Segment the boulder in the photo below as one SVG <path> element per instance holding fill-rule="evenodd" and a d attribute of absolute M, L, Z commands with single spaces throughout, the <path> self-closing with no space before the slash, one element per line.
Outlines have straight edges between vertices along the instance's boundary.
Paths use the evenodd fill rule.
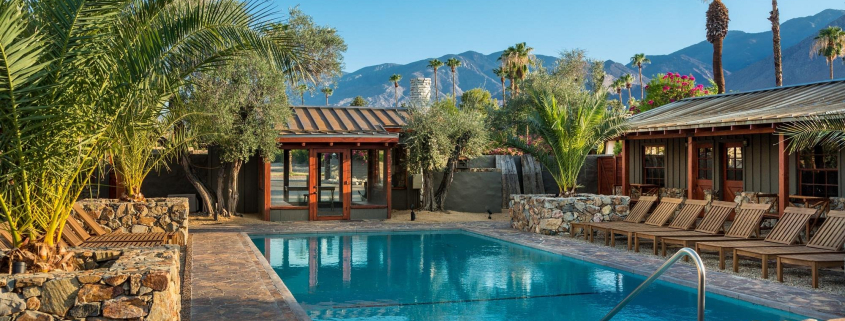
<path fill-rule="evenodd" d="M 83 303 L 94 302 L 98 302 L 112 299 L 124 293 L 123 287 L 117 286 L 110 286 L 98 284 L 85 284 L 79 291 L 77 297 L 79 302 Z"/>
<path fill-rule="evenodd" d="M 109 318 L 120 319 L 124 319 L 139 318 L 147 316 L 149 312 L 149 307 L 145 301 L 138 297 L 129 297 L 123 296 L 118 298 L 110 300 L 104 302 L 102 310 L 102 316 Z"/>
<path fill-rule="evenodd" d="M 75 303 L 80 284 L 75 278 L 68 278 L 64 279 L 47 281 L 44 285 L 41 300 L 41 307 L 40 311 L 60 316 L 64 316 L 67 312 Z"/>
<path fill-rule="evenodd" d="M 152 289 L 156 291 L 162 291 L 166 289 L 169 283 L 169 276 L 164 272 L 152 272 L 148 274 L 142 279 L 141 284 Z"/>
<path fill-rule="evenodd" d="M 52 321 L 55 319 L 51 315 L 44 313 L 33 311 L 26 311 L 15 319 L 17 321 Z"/>
<path fill-rule="evenodd" d="M 68 313 L 71 317 L 78 318 L 84 318 L 88 317 L 97 316 L 100 314 L 100 303 L 96 302 L 90 303 L 84 303 L 78 304 L 71 309 Z"/>
<path fill-rule="evenodd" d="M 5 293 L 0 293 L 0 316 L 5 316 L 14 314 L 26 310 L 26 303 L 21 295 L 14 293 L 9 292 Z"/>

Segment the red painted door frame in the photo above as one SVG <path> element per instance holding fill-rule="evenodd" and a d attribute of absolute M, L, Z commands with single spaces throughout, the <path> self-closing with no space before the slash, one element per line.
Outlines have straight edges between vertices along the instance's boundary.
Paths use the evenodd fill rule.
<path fill-rule="evenodd" d="M 740 180 L 729 180 L 727 176 L 729 159 L 728 154 L 728 149 L 738 147 L 739 147 L 741 152 L 744 145 L 740 142 L 730 142 L 724 144 L 722 150 L 722 179 L 723 201 L 734 201 L 735 196 L 734 192 L 743 190 L 743 181 L 741 177 Z M 741 169 L 744 177 L 744 163 Z M 744 151 L 743 154 L 739 159 L 744 160 Z"/>
<path fill-rule="evenodd" d="M 712 190 L 714 185 L 714 179 L 716 175 L 714 169 L 715 161 L 715 157 L 712 156 L 715 151 L 712 143 L 694 143 L 693 159 L 694 158 L 692 163 L 693 169 L 691 178 L 694 182 L 694 187 L 691 193 L 693 199 L 704 199 L 704 190 L 708 189 Z M 707 169 L 711 171 L 711 179 L 704 179 L 699 177 L 701 148 L 711 148 L 711 155 L 712 165 Z"/>
<path fill-rule="evenodd" d="M 350 220 L 351 191 L 350 178 L 351 172 L 350 149 L 332 148 L 316 148 L 310 150 L 309 157 L 310 166 L 309 167 L 309 219 L 313 221 L 318 220 Z M 341 187 L 340 196 L 343 202 L 342 209 L 342 215 L 338 216 L 317 216 L 318 208 L 319 194 L 318 190 L 319 170 L 320 163 L 317 157 L 317 153 L 341 153 L 342 157 L 341 164 L 340 175 L 344 179 L 338 181 Z"/>

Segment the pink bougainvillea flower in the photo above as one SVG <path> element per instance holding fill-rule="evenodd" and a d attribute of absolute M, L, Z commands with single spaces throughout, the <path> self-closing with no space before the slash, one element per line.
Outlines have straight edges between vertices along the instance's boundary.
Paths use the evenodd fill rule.
<path fill-rule="evenodd" d="M 671 88 L 668 86 L 664 86 L 663 89 L 664 92 L 669 90 Z"/>
<path fill-rule="evenodd" d="M 702 84 L 698 84 L 696 87 L 696 88 L 701 89 L 705 88 L 704 87 L 704 85 Z"/>
<path fill-rule="evenodd" d="M 654 101 L 653 100 L 649 100 L 648 103 L 649 105 L 653 105 L 654 103 Z"/>
<path fill-rule="evenodd" d="M 704 94 L 709 94 L 709 92 L 710 91 L 706 90 L 705 89 Z"/>
<path fill-rule="evenodd" d="M 682 78 L 680 79 L 687 80 L 688 78 L 688 76 L 684 75 L 680 77 Z"/>
<path fill-rule="evenodd" d="M 682 82 L 682 86 L 687 86 L 690 84 L 687 82 Z"/>
<path fill-rule="evenodd" d="M 694 81 L 695 81 L 695 77 L 693 76 L 689 76 L 689 80 Z"/>
<path fill-rule="evenodd" d="M 675 102 L 675 99 L 670 99 L 670 102 Z"/>
<path fill-rule="evenodd" d="M 645 89 L 649 89 L 649 87 L 651 86 L 647 85 L 646 84 Z"/>

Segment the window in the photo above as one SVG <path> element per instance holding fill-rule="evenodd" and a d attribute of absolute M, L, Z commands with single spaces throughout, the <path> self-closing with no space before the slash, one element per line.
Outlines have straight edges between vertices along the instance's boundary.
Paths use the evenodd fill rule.
<path fill-rule="evenodd" d="M 714 159 L 713 161 L 714 149 L 711 147 L 704 147 L 702 148 L 698 148 L 698 179 L 707 180 L 713 180 Z"/>
<path fill-rule="evenodd" d="M 351 166 L 352 172 L 352 205 L 386 205 L 386 192 L 384 188 L 384 175 L 383 171 L 384 167 L 384 150 L 352 150 L 352 162 Z"/>
<path fill-rule="evenodd" d="M 391 176 L 392 187 L 396 189 L 406 189 L 407 180 L 407 170 L 406 165 L 407 153 L 405 149 L 398 146 L 392 150 L 392 155 L 391 159 L 392 163 L 391 165 L 392 177 Z"/>
<path fill-rule="evenodd" d="M 664 186 L 665 176 L 665 147 L 661 146 L 644 146 L 644 161 L 643 165 L 644 173 L 644 177 L 643 182 L 646 184 L 653 184 L 662 187 Z"/>
<path fill-rule="evenodd" d="M 818 146 L 811 149 L 805 150 L 799 153 L 799 159 L 798 164 L 799 170 L 800 194 L 804 196 L 833 197 L 838 197 L 838 151 L 833 148 Z"/>
<path fill-rule="evenodd" d="M 271 206 L 307 206 L 308 185 L 309 171 L 309 150 L 286 150 L 284 154 L 277 157 L 271 164 Z M 285 155 L 288 157 L 285 161 Z"/>
<path fill-rule="evenodd" d="M 743 181 L 743 164 L 742 147 L 737 146 L 735 147 L 727 147 L 726 152 L 726 157 L 727 163 L 725 171 L 726 176 L 726 180 L 737 181 Z"/>

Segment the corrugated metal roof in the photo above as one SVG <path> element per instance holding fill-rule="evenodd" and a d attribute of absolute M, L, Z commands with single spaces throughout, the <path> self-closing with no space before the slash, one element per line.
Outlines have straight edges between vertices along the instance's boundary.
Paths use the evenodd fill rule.
<path fill-rule="evenodd" d="M 835 113 L 845 113 L 845 79 L 751 91 L 692 98 L 686 99 L 635 115 L 630 118 L 630 132 L 683 129 L 722 126 L 777 123 L 790 122 L 802 117 Z"/>
<path fill-rule="evenodd" d="M 338 135 L 387 134 L 391 128 L 400 128 L 406 125 L 406 119 L 408 115 L 407 109 L 397 108 L 351 107 L 316 106 L 298 106 L 293 108 L 293 117 L 288 121 L 287 128 L 278 127 L 281 135 Z"/>

